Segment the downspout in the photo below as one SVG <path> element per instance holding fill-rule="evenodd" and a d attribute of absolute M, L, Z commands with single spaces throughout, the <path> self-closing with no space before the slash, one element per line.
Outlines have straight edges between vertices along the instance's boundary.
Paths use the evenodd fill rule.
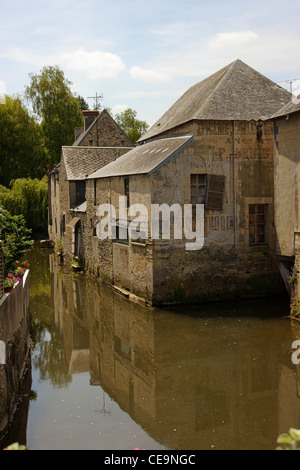
<path fill-rule="evenodd" d="M 232 207 L 233 229 L 233 244 L 235 251 L 237 247 L 236 234 L 236 220 L 237 222 L 236 213 L 236 186 L 235 182 L 236 178 L 235 172 L 236 174 L 235 163 L 235 146 L 234 139 L 235 141 L 234 125 L 234 121 L 232 121 L 232 152 L 230 156 L 232 161 L 231 160 L 232 168 Z"/>

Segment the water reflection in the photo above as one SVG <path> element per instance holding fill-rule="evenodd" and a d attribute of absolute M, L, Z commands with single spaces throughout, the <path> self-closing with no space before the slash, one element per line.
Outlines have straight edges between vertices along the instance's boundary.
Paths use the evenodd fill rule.
<path fill-rule="evenodd" d="M 135 448 L 124 437 L 121 428 L 127 416 L 139 437 L 138 447 L 187 450 L 192 449 L 275 449 L 277 436 L 291 427 L 300 427 L 299 393 L 300 389 L 299 368 L 292 364 L 290 350 L 293 339 L 300 339 L 300 328 L 284 318 L 288 309 L 287 299 L 205 307 L 164 310 L 151 309 L 130 302 L 125 298 L 90 279 L 58 264 L 55 255 L 36 250 L 31 253 L 32 261 L 32 294 L 34 352 L 32 358 L 34 370 L 38 372 L 37 388 L 38 398 L 43 404 L 49 442 L 52 448 L 59 448 L 62 438 L 68 431 L 73 438 L 72 447 L 82 448 L 84 441 L 90 440 L 92 448 L 108 448 L 108 439 L 101 442 L 94 440 L 94 429 L 76 426 L 75 421 L 60 414 L 60 429 L 54 432 L 49 422 L 53 409 L 59 409 L 52 390 L 61 389 L 58 400 L 65 402 L 67 395 L 71 402 L 75 394 L 80 394 L 80 406 L 91 414 L 89 404 L 95 397 L 91 392 L 97 390 L 97 406 L 92 403 L 93 420 L 100 416 L 98 434 L 108 434 L 112 448 Z M 29 411 L 29 425 L 27 432 L 32 446 L 46 448 L 39 421 L 44 421 L 32 405 Z M 78 383 L 79 377 L 88 377 L 88 383 Z M 50 384 L 46 393 L 42 385 L 46 380 Z M 64 443 L 65 448 L 72 445 Z"/>

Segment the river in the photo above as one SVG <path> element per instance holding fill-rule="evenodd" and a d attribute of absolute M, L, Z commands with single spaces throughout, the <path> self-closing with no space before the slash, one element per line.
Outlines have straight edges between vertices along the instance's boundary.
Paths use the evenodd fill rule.
<path fill-rule="evenodd" d="M 75 273 L 67 266 L 59 266 L 57 257 L 51 251 L 35 247 L 27 256 L 30 266 L 30 303 L 32 339 L 31 362 L 23 388 L 23 396 L 8 434 L 1 445 L 17 441 L 26 445 L 29 450 L 50 449 L 77 449 L 132 450 L 136 448 L 154 450 L 259 449 L 275 449 L 278 435 L 292 427 L 300 428 L 300 380 L 291 358 L 291 346 L 294 339 L 300 338 L 300 328 L 288 319 L 289 303 L 288 298 L 248 301 L 223 304 L 162 309 L 152 309 L 132 302 L 84 275 Z"/>

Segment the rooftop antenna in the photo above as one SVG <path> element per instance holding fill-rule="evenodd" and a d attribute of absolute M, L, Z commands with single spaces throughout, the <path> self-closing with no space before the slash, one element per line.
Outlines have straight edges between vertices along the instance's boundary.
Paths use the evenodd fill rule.
<path fill-rule="evenodd" d="M 291 94 L 292 93 L 293 87 L 293 82 L 300 80 L 300 78 L 294 78 L 296 79 L 292 79 L 284 80 L 277 83 L 284 83 L 289 84 L 290 90 Z"/>
<path fill-rule="evenodd" d="M 96 96 L 92 97 L 88 97 L 88 99 L 94 99 L 95 101 L 95 109 L 99 110 L 100 108 L 100 100 L 104 99 L 102 94 L 98 95 L 96 91 Z"/>

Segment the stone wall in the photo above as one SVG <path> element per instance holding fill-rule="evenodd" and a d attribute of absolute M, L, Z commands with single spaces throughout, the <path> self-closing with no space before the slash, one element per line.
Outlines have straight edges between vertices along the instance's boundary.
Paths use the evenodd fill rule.
<path fill-rule="evenodd" d="M 90 229 L 85 232 L 86 260 L 87 266 L 104 281 L 154 304 L 202 299 L 207 300 L 237 296 L 252 297 L 283 292 L 284 288 L 274 255 L 275 241 L 273 207 L 274 188 L 273 175 L 273 123 L 239 122 L 194 122 L 182 126 L 175 131 L 193 133 L 195 140 L 149 177 L 145 175 L 133 175 L 129 176 L 130 204 L 141 203 L 146 206 L 151 218 L 151 204 L 180 204 L 183 212 L 185 204 L 191 203 L 190 175 L 194 173 L 225 175 L 225 186 L 222 211 L 205 209 L 205 241 L 203 249 L 195 251 L 186 251 L 185 240 L 151 240 L 151 234 L 144 244 L 131 241 L 127 244 L 109 240 L 99 241 L 96 236 L 92 237 L 92 228 L 96 226 L 94 195 L 94 182 L 88 182 L 86 191 L 87 203 L 87 220 L 93 212 Z M 252 203 L 267 206 L 266 226 L 267 238 L 265 244 L 249 246 L 249 207 Z M 115 177 L 96 181 L 98 198 L 96 203 L 110 203 L 116 208 L 118 217 L 118 197 L 124 194 L 124 177 Z"/>
<path fill-rule="evenodd" d="M 274 256 L 275 238 L 273 223 L 273 198 L 274 194 L 273 171 L 273 123 L 239 122 L 194 122 L 177 129 L 194 133 L 194 143 L 189 144 L 182 152 L 152 175 L 153 203 L 178 203 L 183 205 L 191 202 L 190 174 L 196 173 L 225 175 L 225 186 L 222 211 L 205 209 L 205 234 L 204 247 L 197 251 L 187 251 L 184 246 L 185 241 L 170 240 L 171 243 L 156 241 L 153 248 L 154 280 L 153 290 L 155 302 L 182 301 L 189 299 L 215 299 L 236 296 L 251 297 L 283 292 L 284 288 Z M 249 204 L 261 204 L 267 206 L 267 240 L 264 245 L 249 246 Z"/>
<path fill-rule="evenodd" d="M 300 202 L 299 198 L 300 178 L 299 172 L 300 166 L 300 113 L 290 116 L 288 120 L 284 118 L 278 119 L 275 126 L 275 214 L 276 240 L 276 255 L 291 257 L 294 256 L 295 244 L 294 233 L 300 231 Z"/>
<path fill-rule="evenodd" d="M 97 119 L 95 123 L 91 128 L 90 132 L 87 133 L 82 140 L 79 145 L 82 146 L 105 147 L 111 147 L 118 146 L 131 147 L 134 145 L 131 141 L 106 110 L 104 110 Z"/>
<path fill-rule="evenodd" d="M 30 348 L 30 334 L 29 329 L 30 325 L 29 308 L 29 271 L 26 271 L 22 281 L 18 283 L 10 293 L 5 294 L 0 300 L 0 339 L 5 345 L 5 364 L 0 364 L 0 434 L 4 432 L 10 419 L 12 416 L 18 395 L 26 369 L 26 365 L 29 358 Z"/>

